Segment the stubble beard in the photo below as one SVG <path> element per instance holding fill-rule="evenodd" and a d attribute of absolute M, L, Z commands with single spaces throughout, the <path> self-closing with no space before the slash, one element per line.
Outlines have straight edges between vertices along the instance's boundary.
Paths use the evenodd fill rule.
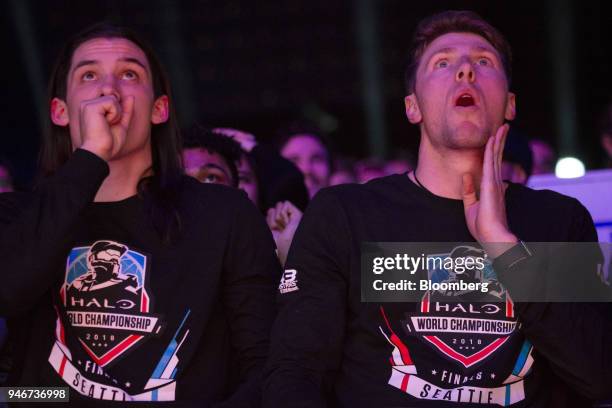
<path fill-rule="evenodd" d="M 490 134 L 486 126 L 480 126 L 467 122 L 467 121 L 454 126 L 448 123 L 448 121 L 444 121 L 441 131 L 440 137 L 441 145 L 447 149 L 456 150 L 466 150 L 482 149 L 485 147 Z"/>

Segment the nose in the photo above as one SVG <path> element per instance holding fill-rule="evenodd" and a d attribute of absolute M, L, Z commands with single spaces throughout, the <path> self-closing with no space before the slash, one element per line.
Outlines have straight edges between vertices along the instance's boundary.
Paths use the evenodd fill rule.
<path fill-rule="evenodd" d="M 110 75 L 106 77 L 106 78 L 102 84 L 100 92 L 100 96 L 115 96 L 118 101 L 120 100 L 120 95 L 117 88 L 114 76 Z"/>
<path fill-rule="evenodd" d="M 470 83 L 474 83 L 476 75 L 474 68 L 469 61 L 463 61 L 459 66 L 456 75 L 456 79 L 458 82 L 464 80 L 468 81 Z"/>

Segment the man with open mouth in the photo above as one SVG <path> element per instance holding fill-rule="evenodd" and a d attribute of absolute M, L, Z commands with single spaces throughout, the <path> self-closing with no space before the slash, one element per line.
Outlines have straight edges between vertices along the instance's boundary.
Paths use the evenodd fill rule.
<path fill-rule="evenodd" d="M 420 127 L 419 163 L 413 172 L 378 179 L 363 185 L 337 186 L 321 190 L 307 209 L 290 251 L 281 287 L 291 284 L 291 291 L 279 290 L 280 310 L 272 333 L 272 348 L 264 385 L 264 405 L 268 407 L 471 407 L 478 406 L 569 407 L 590 406 L 588 399 L 602 398 L 612 390 L 609 316 L 604 315 L 606 304 L 555 303 L 514 303 L 511 296 L 523 289 L 509 278 L 535 257 L 524 242 L 598 241 L 590 214 L 578 201 L 549 191 L 535 191 L 501 179 L 501 162 L 508 124 L 516 115 L 516 96 L 509 91 L 511 75 L 511 51 L 504 37 L 491 25 L 470 11 L 446 11 L 422 21 L 415 32 L 411 61 L 406 72 L 406 115 L 411 123 Z M 454 257 L 463 242 L 468 256 L 484 251 L 488 261 L 480 276 L 497 290 L 488 294 L 426 292 L 419 303 L 363 303 L 364 286 L 361 271 L 362 243 L 406 242 L 439 243 L 436 253 L 425 253 L 426 259 Z M 457 281 L 457 269 L 440 267 L 421 271 L 430 281 Z"/>

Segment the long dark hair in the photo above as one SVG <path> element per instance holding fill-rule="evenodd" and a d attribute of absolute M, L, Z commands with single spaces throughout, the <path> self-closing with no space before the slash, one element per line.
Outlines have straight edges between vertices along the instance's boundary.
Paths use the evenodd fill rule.
<path fill-rule="evenodd" d="M 65 100 L 67 92 L 67 79 L 74 51 L 83 43 L 96 38 L 121 38 L 133 42 L 145 53 L 151 70 L 154 94 L 155 98 L 165 95 L 169 98 L 169 117 L 165 123 L 152 125 L 151 133 L 152 165 L 153 175 L 140 181 L 138 187 L 139 194 L 143 199 L 148 213 L 155 228 L 166 243 L 170 242 L 179 231 L 181 222 L 178 211 L 178 203 L 183 171 L 181 160 L 181 142 L 170 84 L 166 73 L 151 47 L 141 37 L 131 30 L 109 22 L 103 22 L 94 25 L 79 33 L 66 43 L 60 52 L 50 77 L 48 94 L 49 102 L 55 97 Z M 72 153 L 72 148 L 69 128 L 55 125 L 48 118 L 47 131 L 43 136 L 39 160 L 41 176 L 48 176 L 56 172 L 69 158 Z"/>

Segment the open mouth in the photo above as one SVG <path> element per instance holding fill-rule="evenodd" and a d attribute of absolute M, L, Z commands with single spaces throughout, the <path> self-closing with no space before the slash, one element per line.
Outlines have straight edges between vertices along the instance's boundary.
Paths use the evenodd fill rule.
<path fill-rule="evenodd" d="M 469 94 L 465 93 L 459 96 L 456 101 L 456 106 L 465 107 L 475 106 L 475 101 L 473 96 Z"/>

